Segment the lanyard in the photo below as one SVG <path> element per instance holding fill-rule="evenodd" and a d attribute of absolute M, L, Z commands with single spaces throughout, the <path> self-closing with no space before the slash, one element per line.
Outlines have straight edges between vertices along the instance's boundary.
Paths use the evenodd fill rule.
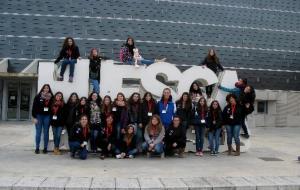
<path fill-rule="evenodd" d="M 45 107 L 48 107 L 48 105 L 50 101 L 51 100 L 45 100 L 44 103 Z"/>
<path fill-rule="evenodd" d="M 56 115 L 58 111 L 59 107 L 58 105 L 54 105 L 52 108 L 53 114 Z"/>
<path fill-rule="evenodd" d="M 163 104 L 164 111 L 165 109 L 167 112 L 168 108 L 168 101 L 164 101 Z"/>
<path fill-rule="evenodd" d="M 87 136 L 88 128 L 86 127 L 83 128 L 83 133 L 85 139 Z"/>

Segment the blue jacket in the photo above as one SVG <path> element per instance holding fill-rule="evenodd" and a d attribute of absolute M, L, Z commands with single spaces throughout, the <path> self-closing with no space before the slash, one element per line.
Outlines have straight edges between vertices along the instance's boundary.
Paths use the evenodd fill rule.
<path fill-rule="evenodd" d="M 239 98 L 241 93 L 241 89 L 239 88 L 234 87 L 236 88 L 227 88 L 220 85 L 219 88 L 220 89 L 226 92 L 232 93 L 233 94 L 238 98 Z"/>
<path fill-rule="evenodd" d="M 168 128 L 171 123 L 172 123 L 173 117 L 175 113 L 175 104 L 171 101 L 173 100 L 169 100 L 165 108 L 164 105 L 163 100 L 160 100 L 157 105 L 160 117 L 165 128 Z M 164 112 L 163 110 L 167 111 L 165 112 L 167 113 L 162 113 Z"/>

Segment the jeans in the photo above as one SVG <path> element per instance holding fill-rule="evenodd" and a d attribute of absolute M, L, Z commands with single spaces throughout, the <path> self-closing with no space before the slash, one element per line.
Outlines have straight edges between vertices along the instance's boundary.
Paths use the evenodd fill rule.
<path fill-rule="evenodd" d="M 164 147 L 163 143 L 159 143 L 155 145 L 154 148 L 154 153 L 159 154 L 163 153 L 164 152 L 164 148 L 162 147 Z M 149 145 L 147 142 L 144 142 L 142 145 L 142 147 L 144 151 L 148 151 Z"/>
<path fill-rule="evenodd" d="M 99 130 L 95 129 L 91 129 L 90 132 L 91 137 L 90 135 L 90 141 L 91 149 L 92 151 L 96 151 L 97 149 L 97 140 L 99 132 Z"/>
<path fill-rule="evenodd" d="M 54 127 L 52 126 L 53 135 L 54 139 L 54 146 L 55 148 L 59 148 L 61 136 L 62 131 L 63 127 L 62 126 L 58 126 Z"/>
<path fill-rule="evenodd" d="M 211 149 L 211 151 L 216 152 L 220 151 L 219 150 L 220 140 L 220 136 L 222 129 L 223 128 L 217 128 L 219 129 L 215 129 L 214 131 L 209 131 L 208 135 L 210 147 Z"/>
<path fill-rule="evenodd" d="M 203 151 L 204 138 L 205 132 L 205 126 L 203 125 L 197 125 L 199 126 L 195 126 L 196 138 L 196 151 Z"/>
<path fill-rule="evenodd" d="M 134 126 L 136 126 L 135 130 L 136 136 L 136 144 L 137 142 L 136 146 L 140 151 L 142 147 L 141 147 L 144 140 L 143 133 L 143 128 L 141 128 L 137 125 Z"/>
<path fill-rule="evenodd" d="M 98 80 L 92 79 L 90 79 L 91 84 L 92 82 L 93 88 L 93 92 L 96 92 L 98 95 L 100 91 L 100 86 L 98 85 L 100 85 Z"/>
<path fill-rule="evenodd" d="M 135 148 L 131 150 L 130 150 L 126 152 L 125 151 L 126 155 L 130 156 L 129 155 L 135 156 L 137 154 L 138 150 Z M 116 155 L 119 154 L 123 153 L 118 149 L 116 149 L 115 152 Z"/>
<path fill-rule="evenodd" d="M 77 63 L 77 60 L 75 59 L 70 59 L 72 60 L 66 59 L 64 59 L 61 66 L 60 76 L 63 77 L 66 69 L 67 65 L 70 65 L 70 71 L 69 76 L 71 77 L 75 76 L 74 75 L 75 64 Z"/>
<path fill-rule="evenodd" d="M 50 115 L 44 115 L 38 114 L 36 118 L 38 122 L 35 124 L 36 132 L 35 137 L 36 149 L 39 149 L 41 138 L 41 134 L 43 130 L 44 138 L 44 149 L 47 149 L 49 140 L 49 135 L 50 119 Z"/>
<path fill-rule="evenodd" d="M 70 141 L 69 144 L 71 155 L 72 153 L 75 157 L 75 155 L 78 150 L 79 154 L 79 158 L 83 160 L 85 160 L 87 158 L 88 152 L 86 147 L 83 147 L 83 148 L 80 146 L 80 142 L 76 141 Z"/>
<path fill-rule="evenodd" d="M 241 126 L 243 130 L 245 135 L 249 135 L 249 133 L 247 127 L 245 123 L 245 118 L 243 118 L 241 125 Z"/>
<path fill-rule="evenodd" d="M 117 134 L 117 138 L 116 136 L 117 140 L 118 141 L 119 141 L 121 137 L 121 122 L 120 122 L 119 123 L 118 122 L 116 126 Z"/>
<path fill-rule="evenodd" d="M 227 138 L 227 145 L 231 146 L 232 144 L 232 138 L 234 138 L 236 146 L 237 145 L 241 144 L 240 143 L 240 137 L 239 139 L 240 133 L 241 125 L 228 125 L 226 126 Z"/>
<path fill-rule="evenodd" d="M 140 62 L 141 64 L 150 65 L 154 63 L 154 60 L 141 59 Z M 127 64 L 132 65 L 136 64 L 135 63 L 133 60 L 129 60 L 128 62 L 127 60 Z"/>

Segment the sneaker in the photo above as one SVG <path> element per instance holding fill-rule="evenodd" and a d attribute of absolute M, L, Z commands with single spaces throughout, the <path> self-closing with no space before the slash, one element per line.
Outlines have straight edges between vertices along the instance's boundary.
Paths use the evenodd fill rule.
<path fill-rule="evenodd" d="M 75 158 L 75 152 L 71 152 L 71 158 Z"/>
<path fill-rule="evenodd" d="M 60 75 L 57 79 L 57 81 L 63 81 L 65 79 L 61 76 Z"/>
<path fill-rule="evenodd" d="M 198 156 L 202 157 L 203 156 L 203 152 L 201 151 L 197 151 L 195 155 Z"/>
<path fill-rule="evenodd" d="M 47 149 L 43 149 L 43 154 L 47 154 L 48 153 Z"/>
<path fill-rule="evenodd" d="M 39 149 L 35 149 L 35 154 L 40 154 L 40 150 Z"/>
<path fill-rule="evenodd" d="M 213 156 L 215 155 L 214 151 L 211 151 L 210 155 Z"/>
<path fill-rule="evenodd" d="M 165 152 L 161 153 L 160 157 L 163 159 L 164 157 L 165 159 L 165 153 L 163 153 Z"/>
<path fill-rule="evenodd" d="M 99 158 L 102 160 L 106 159 L 105 158 L 105 156 L 101 154 Z"/>
<path fill-rule="evenodd" d="M 147 158 L 150 158 L 151 157 L 151 153 L 149 152 L 147 152 Z"/>
<path fill-rule="evenodd" d="M 69 77 L 69 82 L 72 83 L 73 81 L 73 77 Z"/>
<path fill-rule="evenodd" d="M 122 158 L 121 154 L 117 154 L 116 157 L 116 159 L 121 159 Z"/>
<path fill-rule="evenodd" d="M 133 159 L 135 157 L 133 155 L 129 155 L 128 157 L 129 159 Z"/>

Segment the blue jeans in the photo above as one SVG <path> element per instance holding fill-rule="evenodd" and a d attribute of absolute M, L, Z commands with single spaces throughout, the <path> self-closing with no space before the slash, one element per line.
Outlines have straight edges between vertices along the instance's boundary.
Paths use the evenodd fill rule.
<path fill-rule="evenodd" d="M 96 151 L 97 149 L 97 139 L 99 131 L 96 129 L 91 129 L 90 132 L 91 136 L 90 137 L 90 141 L 91 149 L 92 151 Z"/>
<path fill-rule="evenodd" d="M 58 126 L 54 127 L 52 126 L 53 135 L 54 139 L 54 146 L 55 148 L 59 148 L 61 136 L 62 131 L 63 127 L 62 126 Z"/>
<path fill-rule="evenodd" d="M 209 142 L 211 150 L 212 151 L 217 152 L 219 151 L 220 137 L 220 136 L 222 129 L 220 128 L 217 129 L 213 131 L 210 131 L 208 134 Z"/>
<path fill-rule="evenodd" d="M 116 127 L 117 133 L 117 140 L 120 140 L 121 136 L 121 122 L 117 123 Z"/>
<path fill-rule="evenodd" d="M 241 125 L 228 125 L 226 126 L 227 138 L 227 145 L 231 146 L 232 144 L 232 138 L 234 138 L 235 142 L 235 144 L 239 145 L 240 143 L 240 133 Z"/>
<path fill-rule="evenodd" d="M 88 152 L 85 146 L 83 149 L 80 145 L 80 142 L 76 141 L 70 141 L 69 144 L 71 154 L 75 155 L 78 150 L 79 154 L 79 157 L 80 159 L 85 160 L 87 158 Z"/>
<path fill-rule="evenodd" d="M 204 138 L 205 132 L 205 126 L 203 125 L 197 125 L 195 126 L 196 138 L 196 151 L 203 151 Z"/>
<path fill-rule="evenodd" d="M 159 143 L 154 146 L 154 151 L 155 149 L 154 153 L 159 154 L 163 153 L 164 151 L 164 147 L 163 143 Z M 142 147 L 144 151 L 148 151 L 149 145 L 147 142 L 144 142 L 142 145 Z"/>
<path fill-rule="evenodd" d="M 70 65 L 70 71 L 69 76 L 71 77 L 75 76 L 74 75 L 75 64 L 77 63 L 77 60 L 75 59 L 70 59 L 72 60 L 66 59 L 64 59 L 61 66 L 60 76 L 63 77 L 66 69 L 67 65 Z"/>
<path fill-rule="evenodd" d="M 142 147 L 141 147 L 144 140 L 143 137 L 143 128 L 140 128 L 136 123 L 136 130 L 135 128 L 136 136 L 136 144 L 137 142 L 136 146 L 140 151 Z"/>
<path fill-rule="evenodd" d="M 140 62 L 142 64 L 144 64 L 148 66 L 149 65 L 153 64 L 154 62 L 154 60 L 141 59 Z M 127 60 L 127 64 L 132 65 L 136 64 L 135 63 L 133 60 L 129 60 L 128 62 Z"/>
<path fill-rule="evenodd" d="M 98 95 L 100 91 L 100 86 L 98 85 L 100 85 L 98 80 L 92 79 L 90 79 L 91 84 L 92 82 L 93 88 L 93 92 L 96 92 Z"/>
<path fill-rule="evenodd" d="M 129 156 L 130 155 L 135 156 L 137 154 L 138 150 L 135 148 L 126 152 L 123 153 L 127 153 L 125 154 Z M 121 154 L 122 152 L 118 149 L 116 149 L 115 152 L 115 154 Z"/>
<path fill-rule="evenodd" d="M 50 120 L 50 115 L 46 115 L 38 114 L 36 118 L 38 122 L 35 124 L 36 132 L 35 137 L 36 149 L 39 149 L 40 145 L 41 137 L 42 130 L 43 131 L 44 137 L 44 149 L 47 149 L 49 140 L 49 136 Z"/>

